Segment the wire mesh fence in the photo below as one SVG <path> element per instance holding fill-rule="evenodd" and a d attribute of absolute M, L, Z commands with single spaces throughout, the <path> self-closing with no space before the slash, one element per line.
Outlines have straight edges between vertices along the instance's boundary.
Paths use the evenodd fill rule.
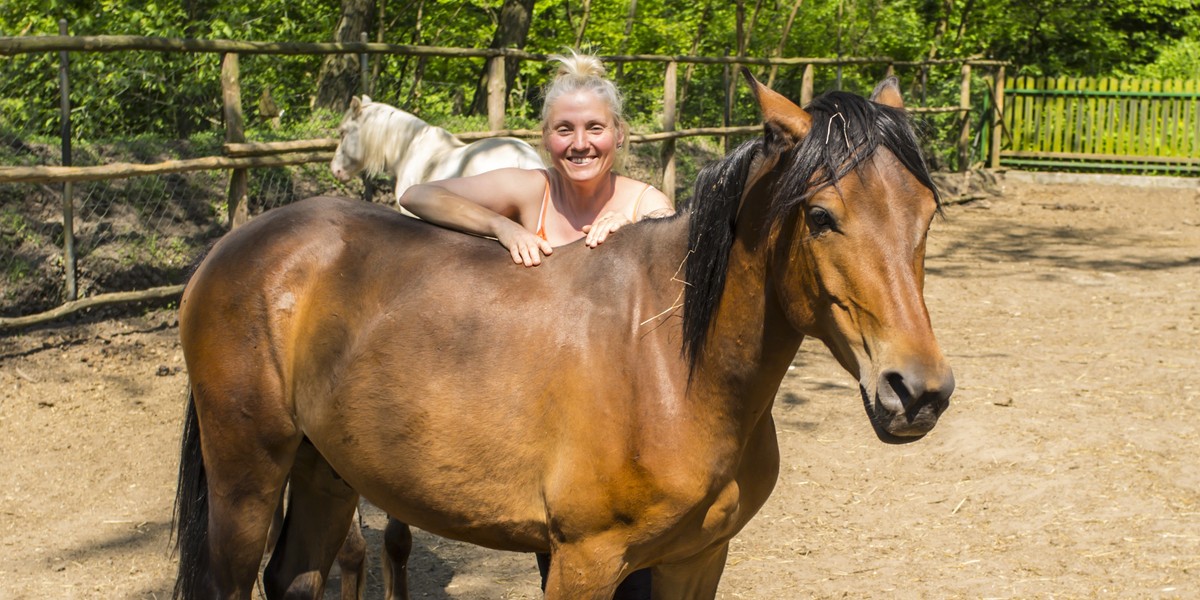
<path fill-rule="evenodd" d="M 50 310 L 71 299 L 70 280 L 77 299 L 183 283 L 191 262 L 228 229 L 227 194 L 230 170 L 211 170 L 64 183 L 0 183 L 0 318 L 28 315 Z M 71 53 L 70 166 L 82 167 L 121 163 L 148 164 L 220 155 L 224 133 L 220 103 L 219 58 L 213 54 L 116 53 Z M 8 167 L 64 166 L 61 110 L 58 53 L 30 53 L 0 59 L 0 151 L 0 165 Z M 362 195 L 362 183 L 340 184 L 322 163 L 248 170 L 248 199 L 251 215 L 309 196 L 321 194 Z M 281 91 L 272 75 L 280 69 L 308 69 L 315 73 L 321 57 L 261 56 L 247 80 L 256 95 L 246 102 L 255 136 L 269 142 L 283 115 L 271 112 L 272 95 L 302 93 Z M 310 115 L 288 115 L 296 120 L 316 123 L 309 137 L 328 137 L 334 134 L 330 118 L 312 120 Z M 142 122 L 119 124 L 121 135 L 111 133 L 126 116 L 125 103 L 149 107 Z M 65 199 L 69 198 L 75 264 L 66 255 Z M 187 94 L 174 95 L 181 72 L 192 77 Z"/>
<path fill-rule="evenodd" d="M 76 298 L 183 283 L 190 262 L 227 229 L 226 196 L 230 174 L 227 169 L 67 183 L 0 183 L 0 317 L 14 317 L 46 311 L 69 301 L 68 281 L 73 274 Z M 90 166 L 124 162 L 143 164 L 219 155 L 222 135 L 219 104 L 187 116 L 167 115 L 170 120 L 193 119 L 187 138 L 171 139 L 149 133 L 155 125 L 146 123 L 147 135 L 104 141 L 102 124 L 111 121 L 118 106 L 104 100 L 131 94 L 128 78 L 113 78 L 109 87 L 98 87 L 93 80 L 90 92 L 71 96 L 87 100 L 72 105 L 71 165 Z M 7 166 L 64 166 L 62 140 L 54 134 L 60 126 L 57 56 L 29 54 L 0 62 L 0 105 L 24 109 L 0 111 L 0 164 Z M 361 194 L 361 184 L 341 185 L 328 174 L 324 163 L 256 169 L 249 171 L 248 202 L 252 215 L 319 193 Z M 66 255 L 64 203 L 69 193 L 74 243 L 74 269 Z M 116 55 L 107 56 L 103 64 L 89 64 L 87 54 L 73 64 L 72 70 L 123 69 Z M 32 69 L 44 80 L 30 81 L 28 75 Z M 25 78 L 4 76 L 7 71 L 23 73 Z M 48 88 L 55 94 L 39 93 Z"/>
<path fill-rule="evenodd" d="M 51 307 L 62 301 L 63 264 L 62 249 L 63 230 L 61 187 L 42 184 L 0 184 L 0 315 L 24 314 Z M 46 133 L 60 126 L 57 98 L 58 59 L 54 54 L 24 54 L 0 60 L 0 164 L 19 166 L 56 165 L 62 162 L 61 145 Z M 33 82 L 21 74 L 36 73 L 38 77 Z"/>
<path fill-rule="evenodd" d="M 73 184 L 76 294 L 79 298 L 183 283 L 190 264 L 209 244 L 227 231 L 226 192 L 229 176 L 227 171 L 188 172 Z M 0 184 L 0 291 L 0 317 L 14 317 L 50 310 L 67 300 L 62 201 L 65 184 Z M 252 215 L 305 197 L 322 194 L 361 195 L 361 183 L 341 185 L 324 174 L 323 163 L 251 170 L 249 200 Z"/>

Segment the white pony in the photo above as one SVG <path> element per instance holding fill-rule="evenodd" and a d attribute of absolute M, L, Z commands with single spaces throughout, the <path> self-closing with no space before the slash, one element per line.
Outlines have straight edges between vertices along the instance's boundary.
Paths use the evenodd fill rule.
<path fill-rule="evenodd" d="M 530 144 L 516 138 L 489 138 L 466 144 L 444 129 L 430 125 L 412 114 L 383 103 L 374 102 L 365 94 L 361 99 L 354 97 L 339 127 L 340 141 L 330 165 L 334 176 L 344 182 L 365 170 L 370 176 L 386 172 L 396 178 L 395 196 L 397 200 L 411 185 L 454 177 L 468 176 L 506 167 L 545 168 L 539 154 Z"/>

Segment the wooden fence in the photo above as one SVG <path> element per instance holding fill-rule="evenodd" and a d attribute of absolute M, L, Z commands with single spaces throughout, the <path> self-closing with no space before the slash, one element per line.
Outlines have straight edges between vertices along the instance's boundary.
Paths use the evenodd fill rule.
<path fill-rule="evenodd" d="M 204 52 L 222 54 L 222 86 L 227 132 L 226 156 L 168 165 L 111 165 L 84 168 L 52 167 L 0 167 L 0 182 L 52 182 L 134 176 L 145 173 L 220 168 L 236 169 L 303 162 L 326 161 L 337 140 L 311 140 L 254 144 L 242 139 L 238 55 L 243 54 L 360 54 L 365 68 L 368 55 L 423 56 L 470 58 L 484 58 L 489 62 L 488 117 L 490 132 L 457 133 L 462 140 L 499 136 L 538 136 L 536 131 L 504 129 L 506 91 L 504 84 L 505 57 L 544 62 L 549 56 L 513 49 L 466 49 L 379 43 L 286 43 L 218 40 L 172 39 L 131 36 L 60 36 L 0 37 L 0 56 L 45 52 L 117 52 L 121 51 Z M 927 61 L 896 61 L 886 57 L 809 58 L 803 57 L 766 58 L 739 56 L 614 55 L 600 57 L 607 63 L 661 63 L 664 67 L 663 117 L 660 132 L 635 132 L 629 137 L 632 143 L 666 141 L 663 154 L 664 190 L 674 192 L 674 139 L 697 136 L 724 136 L 757 132 L 759 126 L 732 126 L 727 124 L 676 131 L 676 71 L 679 64 L 705 64 L 777 66 L 804 66 L 800 103 L 807 103 L 813 97 L 813 70 L 815 66 L 886 65 L 889 75 L 898 67 L 927 68 L 934 65 L 961 65 L 960 103 L 951 106 L 911 107 L 911 113 L 955 113 L 962 119 L 957 152 L 962 158 L 969 154 L 970 135 L 968 114 L 972 107 L 970 86 L 972 67 L 1000 67 L 1002 72 L 1004 62 L 972 59 L 947 59 Z M 318 154 L 300 155 L 301 150 Z"/>
<path fill-rule="evenodd" d="M 488 116 L 490 131 L 456 134 L 465 140 L 499 136 L 537 137 L 541 132 L 504 129 L 507 92 L 504 88 L 505 58 L 544 62 L 549 56 L 512 49 L 467 49 L 375 43 L 291 43 L 152 38 L 136 36 L 66 36 L 66 23 L 60 23 L 62 36 L 0 37 L 0 56 L 59 52 L 63 66 L 64 158 L 69 157 L 70 137 L 65 75 L 68 52 L 111 52 L 136 51 L 216 53 L 222 55 L 221 75 L 226 141 L 224 155 L 152 164 L 109 164 L 91 167 L 74 167 L 66 160 L 62 166 L 0 166 L 0 184 L 23 182 L 64 184 L 64 256 L 68 292 L 65 304 L 44 314 L 0 319 L 0 330 L 32 324 L 70 314 L 82 308 L 111 303 L 166 297 L 179 292 L 180 286 L 104 295 L 78 300 L 74 293 L 73 233 L 70 226 L 71 182 L 102 180 L 202 170 L 229 170 L 228 211 L 231 227 L 247 221 L 246 169 L 329 161 L 338 140 L 323 139 L 268 143 L 249 142 L 244 138 L 238 55 L 245 54 L 358 54 L 365 73 L 370 55 L 484 58 L 489 63 Z M 727 121 L 718 126 L 677 130 L 676 73 L 679 64 L 702 64 L 778 66 L 803 66 L 801 103 L 807 103 L 813 96 L 813 68 L 818 66 L 885 65 L 890 75 L 896 67 L 926 69 L 935 65 L 960 65 L 960 99 L 957 105 L 909 108 L 914 113 L 954 113 L 959 120 L 957 145 L 960 171 L 969 167 L 972 67 L 998 68 L 998 75 L 990 80 L 1003 81 L 1003 63 L 998 61 L 955 59 L 913 62 L 895 61 L 887 57 L 846 58 L 762 58 L 742 56 L 713 57 L 652 55 L 601 56 L 608 63 L 660 63 L 664 68 L 663 111 L 660 131 L 631 133 L 630 142 L 663 142 L 661 155 L 664 191 L 674 199 L 675 181 L 675 139 L 696 136 L 726 136 L 759 132 L 761 125 L 733 126 Z M 725 70 L 736 78 L 733 68 Z"/>
<path fill-rule="evenodd" d="M 1000 95 L 1008 138 L 1007 148 L 998 152 L 999 164 L 1003 166 L 1158 172 L 1182 174 L 1200 173 L 1200 81 L 1099 78 L 1074 79 L 1017 77 L 1007 79 Z"/>

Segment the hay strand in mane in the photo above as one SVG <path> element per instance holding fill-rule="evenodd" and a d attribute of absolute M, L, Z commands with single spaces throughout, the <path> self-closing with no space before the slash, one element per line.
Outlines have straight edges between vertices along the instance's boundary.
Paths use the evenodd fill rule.
<path fill-rule="evenodd" d="M 780 164 L 788 164 L 788 169 L 779 182 L 780 189 L 800 190 L 801 193 L 789 195 L 771 208 L 775 220 L 796 209 L 818 191 L 832 185 L 867 162 L 879 147 L 886 147 L 917 180 L 932 191 L 940 207 L 940 197 L 927 167 L 906 111 L 875 103 L 854 94 L 843 92 L 830 92 L 813 100 L 806 109 L 812 117 L 812 130 Z"/>

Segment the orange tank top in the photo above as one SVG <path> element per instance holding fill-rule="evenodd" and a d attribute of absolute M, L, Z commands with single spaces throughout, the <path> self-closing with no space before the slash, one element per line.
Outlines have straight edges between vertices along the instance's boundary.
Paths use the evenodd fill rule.
<path fill-rule="evenodd" d="M 542 173 L 546 180 L 546 185 L 535 232 L 536 235 L 544 240 L 548 240 L 545 229 L 545 220 L 548 208 L 551 202 L 551 185 L 548 171 L 542 169 Z M 652 186 L 646 183 L 645 186 L 639 194 L 635 201 L 630 217 L 630 222 L 636 222 L 640 204 L 644 195 Z"/>

